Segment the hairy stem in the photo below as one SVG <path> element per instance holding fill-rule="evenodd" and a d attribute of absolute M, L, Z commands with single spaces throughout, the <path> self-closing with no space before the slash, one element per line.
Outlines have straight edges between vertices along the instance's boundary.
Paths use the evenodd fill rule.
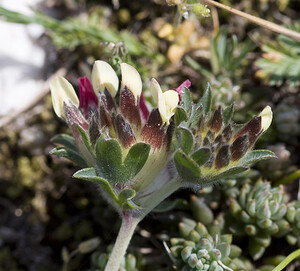
<path fill-rule="evenodd" d="M 128 246 L 133 234 L 136 227 L 140 220 L 139 218 L 135 217 L 132 216 L 131 213 L 126 213 L 126 212 L 123 214 L 121 227 L 118 235 L 108 262 L 105 268 L 105 271 L 118 271 L 119 268 L 122 261 L 124 257 Z"/>
<path fill-rule="evenodd" d="M 178 181 L 177 179 L 172 179 L 174 180 L 171 180 L 166 184 L 155 192 L 142 204 L 143 210 L 141 218 L 142 219 L 150 212 L 160 203 L 165 199 L 168 197 L 181 187 L 181 185 Z"/>
<path fill-rule="evenodd" d="M 257 17 L 246 13 L 225 5 L 212 0 L 203 0 L 206 4 L 214 6 L 220 8 L 237 15 L 250 21 L 256 24 L 266 28 L 277 33 L 279 33 L 287 36 L 297 41 L 300 41 L 300 33 L 297 32 L 286 28 L 274 23 L 268 21 Z"/>

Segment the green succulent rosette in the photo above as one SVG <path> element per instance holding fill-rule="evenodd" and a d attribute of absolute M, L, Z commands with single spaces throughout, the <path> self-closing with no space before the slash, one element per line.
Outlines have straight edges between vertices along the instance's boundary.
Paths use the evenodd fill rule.
<path fill-rule="evenodd" d="M 296 246 L 300 247 L 300 202 L 299 200 L 297 201 L 293 201 L 289 203 L 287 207 L 286 218 L 289 223 L 290 223 L 291 227 L 291 231 L 286 235 L 286 239 L 289 244 L 292 245 L 298 245 Z"/>
<path fill-rule="evenodd" d="M 196 223 L 194 220 L 186 219 L 178 225 L 181 234 L 181 238 L 171 238 L 170 242 L 171 244 L 171 254 L 174 259 L 174 263 L 179 270 L 188 271 L 196 271 L 200 270 L 203 271 L 207 270 L 211 271 L 236 270 L 251 270 L 252 266 L 247 260 L 240 259 L 241 249 L 235 245 L 232 244 L 232 234 L 216 235 L 211 235 L 206 227 L 200 222 Z"/>
<path fill-rule="evenodd" d="M 264 253 L 266 248 L 270 245 L 272 237 L 281 237 L 286 235 L 290 230 L 290 224 L 286 218 L 287 210 L 287 203 L 288 197 L 282 186 L 276 187 L 272 187 L 269 182 L 260 179 L 253 185 L 248 181 L 244 184 L 236 198 L 229 198 L 230 211 L 235 219 L 233 223 L 230 223 L 229 227 L 234 234 L 246 234 L 250 236 L 249 243 L 249 251 L 254 260 L 259 259 Z"/>

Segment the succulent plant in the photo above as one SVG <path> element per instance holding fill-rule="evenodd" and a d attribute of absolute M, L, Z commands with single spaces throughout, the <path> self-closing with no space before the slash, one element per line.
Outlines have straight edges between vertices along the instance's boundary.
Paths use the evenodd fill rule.
<path fill-rule="evenodd" d="M 291 226 L 291 232 L 288 233 L 286 237 L 287 242 L 291 245 L 298 245 L 296 246 L 300 247 L 300 202 L 299 200 L 297 201 L 293 201 L 289 203 L 287 208 L 286 219 L 290 222 Z"/>
<path fill-rule="evenodd" d="M 236 103 L 240 101 L 240 86 L 236 85 L 233 85 L 233 84 L 230 78 L 219 75 L 216 79 L 214 76 L 210 82 L 211 85 L 214 90 L 213 100 L 215 101 L 215 104 L 220 104 L 229 105 L 233 103 L 234 102 Z"/>
<path fill-rule="evenodd" d="M 296 136 L 300 135 L 300 126 L 299 122 L 300 118 L 300 110 L 298 106 L 292 105 L 285 102 L 283 102 L 277 106 L 275 111 L 274 124 L 276 128 L 278 137 L 279 139 L 287 141 L 293 140 Z"/>
<path fill-rule="evenodd" d="M 182 238 L 173 238 L 170 240 L 171 246 L 171 254 L 175 259 L 175 264 L 178 269 L 185 271 L 194 271 L 199 270 L 203 271 L 207 270 L 212 271 L 216 270 L 220 271 L 232 269 L 237 271 L 240 270 L 251 270 L 251 264 L 247 261 L 240 260 L 239 257 L 241 253 L 241 248 L 231 244 L 232 240 L 231 234 L 217 235 L 211 235 L 203 224 L 199 222 L 197 224 L 194 220 L 186 219 L 178 225 Z"/>
<path fill-rule="evenodd" d="M 104 270 L 109 258 L 109 255 L 111 254 L 96 252 L 92 254 L 92 265 L 94 269 L 92 270 L 102 271 Z M 126 254 L 121 263 L 120 267 L 118 271 L 137 271 L 137 259 L 133 254 L 127 253 L 129 254 Z"/>
<path fill-rule="evenodd" d="M 278 143 L 280 144 L 272 145 L 268 145 L 268 149 L 274 152 L 274 153 L 277 157 L 277 159 L 271 159 L 259 162 L 257 166 L 265 177 L 269 180 L 277 180 L 287 175 L 291 170 L 292 165 L 290 164 L 292 163 L 290 158 L 291 154 L 292 153 L 288 150 L 286 145 L 282 143 Z"/>
<path fill-rule="evenodd" d="M 285 217 L 287 210 L 287 195 L 284 190 L 283 186 L 276 187 L 272 188 L 269 182 L 263 181 L 260 179 L 252 186 L 250 182 L 246 182 L 241 189 L 237 198 L 230 198 L 229 200 L 230 210 L 233 216 L 237 219 L 236 223 L 231 223 L 230 228 L 233 233 L 247 234 L 251 237 L 249 241 L 249 251 L 254 260 L 259 258 L 263 255 L 265 248 L 269 246 L 271 242 L 271 236 L 280 237 L 288 233 L 290 226 Z"/>

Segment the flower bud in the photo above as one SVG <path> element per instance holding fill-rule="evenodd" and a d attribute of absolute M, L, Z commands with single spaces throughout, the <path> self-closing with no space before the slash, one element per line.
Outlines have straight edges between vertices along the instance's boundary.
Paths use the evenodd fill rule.
<path fill-rule="evenodd" d="M 79 101 L 74 89 L 70 83 L 64 78 L 60 76 L 59 76 L 50 81 L 50 86 L 51 94 L 53 107 L 55 112 L 57 116 L 63 119 L 65 119 L 64 103 L 68 105 L 72 104 L 77 107 L 79 106 Z"/>
<path fill-rule="evenodd" d="M 95 61 L 92 71 L 92 83 L 95 92 L 97 96 L 99 92 L 103 93 L 105 89 L 107 89 L 113 98 L 114 97 L 115 97 L 117 93 L 119 84 L 119 80 L 117 76 L 117 75 L 113 69 L 108 63 L 104 61 L 98 60 L 99 61 Z"/>
<path fill-rule="evenodd" d="M 130 65 L 125 63 L 121 63 L 120 65 L 122 77 L 122 88 L 125 88 L 125 86 L 132 92 L 135 97 L 136 101 L 141 95 L 142 89 L 142 81 L 140 75 L 136 69 Z"/>
<path fill-rule="evenodd" d="M 261 112 L 258 116 L 261 117 L 261 128 L 262 132 L 266 131 L 269 127 L 271 125 L 273 114 L 270 106 L 266 106 Z"/>
<path fill-rule="evenodd" d="M 98 105 L 98 99 L 94 92 L 93 87 L 88 77 L 86 76 L 85 76 L 78 79 L 79 89 L 79 94 L 80 106 L 83 110 L 85 114 L 86 119 L 87 118 L 88 112 L 90 107 L 96 108 Z"/>
<path fill-rule="evenodd" d="M 173 90 L 169 90 L 163 93 L 158 82 L 154 79 L 152 79 L 150 85 L 150 90 L 154 101 L 157 105 L 162 121 L 168 125 L 169 125 L 169 121 L 170 119 L 174 114 L 179 101 L 179 97 L 177 92 Z"/>

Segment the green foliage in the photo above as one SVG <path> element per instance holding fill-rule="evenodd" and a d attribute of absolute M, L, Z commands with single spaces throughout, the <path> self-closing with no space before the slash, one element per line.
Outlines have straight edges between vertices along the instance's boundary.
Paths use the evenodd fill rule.
<path fill-rule="evenodd" d="M 242 67 L 246 58 L 247 54 L 254 50 L 255 46 L 249 38 L 244 44 L 239 44 L 238 40 L 236 35 L 232 35 L 228 39 L 227 28 L 222 28 L 213 39 L 211 48 L 211 62 L 212 70 L 215 75 L 221 74 L 226 75 L 232 74 Z"/>
<path fill-rule="evenodd" d="M 251 236 L 249 240 L 249 251 L 253 259 L 257 260 L 264 254 L 265 250 L 271 243 L 271 236 L 279 237 L 284 236 L 290 231 L 290 225 L 285 216 L 287 212 L 287 195 L 282 186 L 272 188 L 270 183 L 259 180 L 253 186 L 248 182 L 245 183 L 238 194 L 236 198 L 230 198 L 230 210 L 233 216 L 237 219 L 231 228 L 236 228 L 236 231 Z"/>
<path fill-rule="evenodd" d="M 300 42 L 295 41 L 292 39 L 285 36 L 279 36 L 276 42 L 273 42 L 267 45 L 264 44 L 262 47 L 263 53 L 262 57 L 256 61 L 256 64 L 259 69 L 257 76 L 265 81 L 272 86 L 274 85 L 279 86 L 285 82 L 292 87 L 296 87 L 300 85 Z M 300 33 L 300 25 L 299 23 L 290 28 Z"/>
<path fill-rule="evenodd" d="M 289 203 L 287 209 L 286 218 L 290 224 L 292 229 L 286 236 L 286 238 L 287 242 L 291 245 L 298 245 L 296 246 L 300 247 L 300 201 L 298 200 L 299 201 L 294 201 Z"/>
<path fill-rule="evenodd" d="M 136 271 L 140 270 L 137 268 L 140 267 L 141 264 L 136 257 L 132 254 L 128 253 L 129 254 L 126 254 L 123 260 L 119 269 L 119 271 Z M 93 267 L 97 270 L 102 271 L 104 270 L 109 258 L 110 253 L 106 253 L 96 252 L 92 254 L 92 263 Z"/>
<path fill-rule="evenodd" d="M 150 149 L 150 145 L 143 143 L 138 143 L 134 145 L 129 149 L 128 153 L 123 162 L 123 157 L 122 150 L 120 145 L 116 139 L 111 139 L 105 140 L 102 135 L 98 140 L 96 144 L 97 167 L 100 174 L 110 182 L 114 184 L 120 184 L 129 183 L 137 174 L 142 168 L 146 162 L 149 155 Z"/>
<path fill-rule="evenodd" d="M 272 152 L 265 150 L 251 150 L 254 142 L 260 133 L 261 125 L 256 117 L 238 131 L 234 131 L 233 127 L 235 126 L 231 119 L 233 114 L 233 106 L 229 106 L 225 110 L 220 106 L 216 109 L 212 111 L 212 92 L 209 84 L 203 96 L 198 103 L 193 103 L 189 90 L 185 88 L 183 93 L 179 111 L 175 119 L 180 122 L 175 131 L 177 142 L 176 148 L 180 148 L 175 152 L 174 159 L 175 165 L 179 175 L 188 185 L 195 184 L 203 185 L 230 178 L 245 171 L 249 165 L 261 160 L 275 157 Z"/>
<path fill-rule="evenodd" d="M 228 235 L 212 236 L 207 229 L 201 222 L 196 223 L 195 221 L 186 219 L 178 225 L 182 238 L 171 238 L 170 242 L 171 244 L 171 254 L 175 259 L 175 263 L 178 269 L 186 271 L 207 270 L 214 270 L 222 271 L 231 268 L 236 271 L 241 270 L 250 270 L 249 262 L 238 260 L 242 250 L 236 246 L 231 244 L 232 240 L 232 236 L 227 234 Z"/>
<path fill-rule="evenodd" d="M 61 147 L 57 147 L 59 148 L 53 148 L 55 149 L 51 150 L 50 154 L 57 155 L 58 157 L 62 157 L 66 158 L 70 160 L 76 164 L 82 167 L 86 167 L 87 165 L 87 163 L 84 158 L 80 155 L 78 151 L 74 151 L 70 149 Z"/>
<path fill-rule="evenodd" d="M 247 55 L 254 50 L 255 46 L 251 40 L 249 39 L 243 43 L 238 43 L 237 35 L 231 35 L 229 38 L 228 32 L 226 28 L 221 28 L 217 34 L 212 38 L 210 40 L 210 58 L 209 58 L 211 69 L 209 70 L 201 64 L 188 56 L 184 57 L 187 64 L 204 76 L 211 86 L 214 91 L 213 94 L 213 100 L 214 104 L 220 104 L 229 105 L 235 102 L 236 103 L 240 98 L 240 93 L 239 93 L 242 83 L 240 79 L 242 69 L 248 64 Z"/>
<path fill-rule="evenodd" d="M 85 168 L 83 169 L 78 171 L 72 176 L 79 179 L 87 180 L 85 181 L 90 181 L 100 186 L 103 191 L 105 191 L 107 196 L 109 196 L 110 200 L 112 201 L 119 206 L 122 210 L 139 208 L 132 200 L 136 193 L 133 189 L 122 189 L 118 196 L 111 186 L 111 184 L 106 180 L 98 176 L 95 169 L 93 168 Z"/>
<path fill-rule="evenodd" d="M 100 42 L 111 42 L 115 44 L 123 41 L 130 55 L 149 55 L 150 51 L 145 47 L 132 35 L 126 31 L 117 32 L 111 28 L 105 26 L 105 24 L 99 23 L 99 21 L 103 15 L 103 11 L 100 9 L 94 11 L 94 14 L 90 14 L 90 20 L 84 21 L 78 17 L 79 18 L 69 18 L 62 21 L 57 20 L 40 13 L 36 12 L 33 16 L 29 16 L 16 12 L 0 7 L 0 16 L 2 16 L 9 22 L 24 24 L 36 23 L 43 26 L 50 31 L 50 35 L 54 44 L 60 48 L 66 48 L 73 49 L 78 46 L 83 45 L 93 45 L 98 47 Z M 96 15 L 97 19 L 94 18 Z"/>

